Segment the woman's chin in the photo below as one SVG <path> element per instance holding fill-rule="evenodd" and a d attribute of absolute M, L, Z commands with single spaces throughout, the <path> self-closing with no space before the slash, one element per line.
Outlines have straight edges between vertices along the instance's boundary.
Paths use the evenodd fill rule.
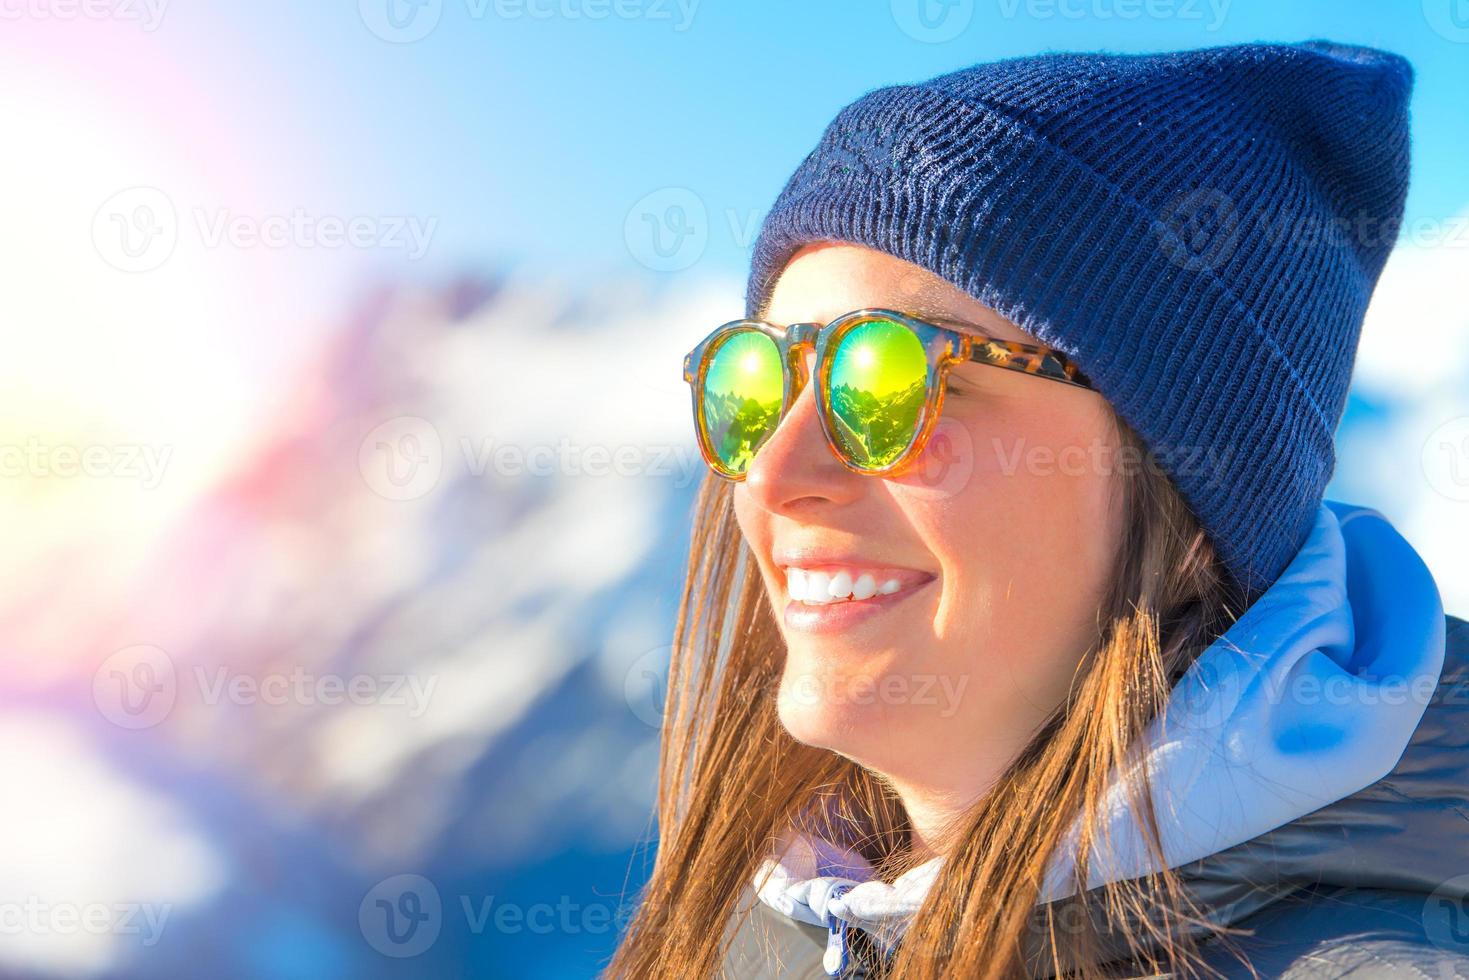
<path fill-rule="evenodd" d="M 883 676 L 833 674 L 823 671 L 795 673 L 788 669 L 781 679 L 777 701 L 779 719 L 790 735 L 800 743 L 831 750 L 861 761 L 874 745 L 894 735 L 894 725 L 902 722 L 893 716 L 900 706 L 885 702 Z"/>

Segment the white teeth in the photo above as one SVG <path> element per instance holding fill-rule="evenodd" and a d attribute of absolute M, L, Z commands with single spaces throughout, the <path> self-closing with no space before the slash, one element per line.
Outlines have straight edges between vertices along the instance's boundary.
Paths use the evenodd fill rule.
<path fill-rule="evenodd" d="M 851 600 L 862 601 L 880 594 L 891 594 L 903 588 L 897 577 L 888 578 L 880 583 L 872 573 L 839 569 L 835 572 L 813 571 L 789 566 L 786 570 L 788 595 L 792 601 L 815 605 Z"/>
<path fill-rule="evenodd" d="M 808 586 L 807 581 L 807 573 L 802 569 L 790 567 L 787 571 L 787 580 L 788 592 L 791 599 L 797 601 L 802 601 L 806 598 Z"/>
<path fill-rule="evenodd" d="M 830 581 L 828 592 L 833 599 L 840 599 L 848 597 L 852 592 L 853 583 L 852 577 L 847 571 L 843 570 L 834 575 Z"/>
<path fill-rule="evenodd" d="M 809 572 L 807 578 L 806 602 L 819 604 L 832 601 L 830 590 L 831 577 L 826 573 L 822 572 Z"/>

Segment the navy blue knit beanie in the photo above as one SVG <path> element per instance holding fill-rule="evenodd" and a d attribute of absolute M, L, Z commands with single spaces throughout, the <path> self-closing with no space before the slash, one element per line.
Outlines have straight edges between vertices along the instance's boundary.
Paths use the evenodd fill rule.
<path fill-rule="evenodd" d="M 755 244 L 746 315 L 758 315 L 785 262 L 804 243 L 829 240 L 863 244 L 931 270 L 1072 358 L 1149 447 L 1213 539 L 1223 561 L 1252 598 L 1274 581 L 1304 541 L 1334 466 L 1333 434 L 1341 418 L 1364 311 L 1401 222 L 1409 165 L 1407 106 L 1413 71 L 1402 57 L 1372 49 L 1312 40 L 1301 44 L 1256 44 L 1143 55 L 1056 53 L 982 64 L 921 83 L 873 90 L 840 112 L 777 199 Z"/>

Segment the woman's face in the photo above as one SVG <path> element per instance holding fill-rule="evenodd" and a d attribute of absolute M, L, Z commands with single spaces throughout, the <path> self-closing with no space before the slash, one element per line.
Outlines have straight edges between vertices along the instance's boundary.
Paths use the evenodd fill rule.
<path fill-rule="evenodd" d="M 938 789 L 960 806 L 979 796 L 1063 698 L 1080 658 L 1097 637 L 1098 611 L 1119 538 L 1111 471 L 1118 443 L 1111 409 L 1095 391 L 969 362 L 953 369 L 939 427 L 916 468 L 892 480 L 859 475 L 844 468 L 822 438 L 811 385 L 807 386 L 734 491 L 738 523 L 758 562 L 787 650 L 779 693 L 780 719 L 801 742 L 831 749 L 903 784 Z M 808 247 L 792 258 L 775 287 L 765 318 L 775 323 L 822 321 L 862 307 L 891 308 L 965 324 L 993 337 L 1035 343 L 1032 337 L 961 291 L 921 268 L 867 248 L 835 244 Z M 790 569 L 858 580 L 864 573 L 898 591 L 818 606 L 790 599 Z"/>

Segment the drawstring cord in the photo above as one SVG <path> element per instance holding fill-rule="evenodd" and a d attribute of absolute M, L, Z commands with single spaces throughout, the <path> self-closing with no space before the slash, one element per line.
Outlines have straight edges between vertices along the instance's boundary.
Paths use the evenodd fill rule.
<path fill-rule="evenodd" d="M 828 976 L 836 978 L 842 977 L 850 965 L 850 951 L 848 940 L 849 923 L 841 917 L 828 913 L 828 933 L 826 949 L 823 958 L 823 966 Z M 849 889 L 851 885 L 837 885 L 832 889 L 830 899 L 838 898 Z"/>

